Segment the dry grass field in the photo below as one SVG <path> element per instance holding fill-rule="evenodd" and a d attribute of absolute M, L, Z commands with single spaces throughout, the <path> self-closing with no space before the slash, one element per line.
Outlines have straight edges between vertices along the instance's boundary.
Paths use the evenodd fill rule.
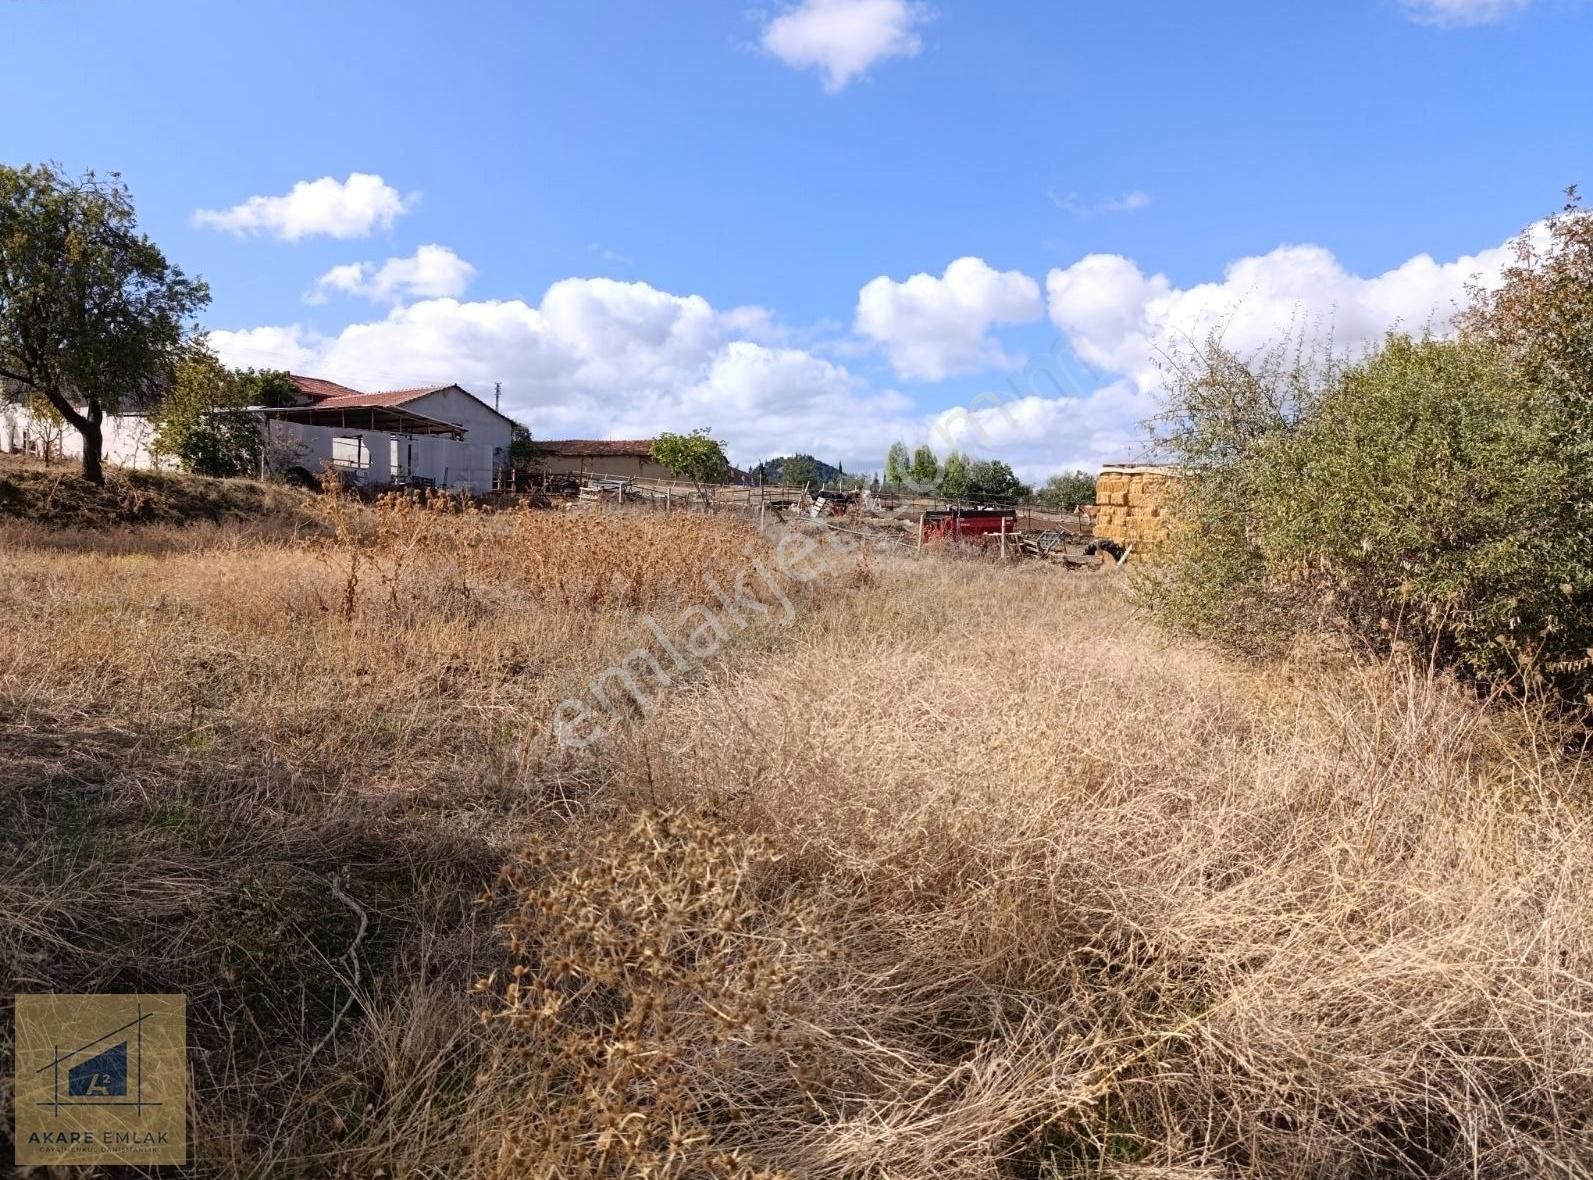
<path fill-rule="evenodd" d="M 1593 1166 L 1593 839 L 1586 771 L 1548 720 L 1520 707 L 1483 704 L 1419 670 L 1354 666 L 1325 651 L 1253 668 L 1163 637 L 1136 618 L 1120 578 L 934 558 L 835 556 L 778 611 L 725 623 L 721 650 L 671 667 L 672 683 L 578 750 L 554 740 L 553 710 L 670 621 L 778 550 L 739 521 L 688 515 L 488 514 L 332 503 L 258 520 L 80 530 L 0 522 L 0 962 L 10 991 L 185 991 L 189 995 L 194 1175 L 867 1178 L 1581 1176 Z"/>

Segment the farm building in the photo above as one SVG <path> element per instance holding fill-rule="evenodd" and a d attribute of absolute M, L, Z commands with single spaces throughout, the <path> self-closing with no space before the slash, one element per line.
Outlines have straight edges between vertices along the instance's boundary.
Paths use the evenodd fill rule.
<path fill-rule="evenodd" d="M 1112 464 L 1103 467 L 1096 483 L 1096 505 L 1092 512 L 1095 536 L 1125 544 L 1133 543 L 1139 551 L 1167 540 L 1177 483 L 1183 476 L 1182 470 L 1173 466 Z"/>
<path fill-rule="evenodd" d="M 266 465 L 278 474 L 296 474 L 307 479 L 332 466 L 357 483 L 372 485 L 426 481 L 436 486 L 477 491 L 491 488 L 495 472 L 507 465 L 514 422 L 456 384 L 366 393 L 322 379 L 292 375 L 298 395 L 291 405 L 254 408 L 266 438 Z M 36 419 L 21 405 L 0 406 L 0 451 L 42 452 L 45 447 L 68 459 L 81 456 L 81 438 L 71 429 L 52 431 L 49 423 Z M 108 417 L 104 422 L 106 463 L 151 469 L 161 464 L 150 448 L 154 430 L 146 415 L 128 414 Z"/>
<path fill-rule="evenodd" d="M 671 471 L 651 458 L 652 440 L 638 440 L 564 440 L 540 441 L 536 443 L 541 469 L 551 475 L 595 476 L 633 478 L 672 479 Z"/>
<path fill-rule="evenodd" d="M 441 487 L 482 491 L 491 487 L 495 473 L 507 466 L 514 422 L 456 384 L 365 393 L 317 378 L 292 375 L 300 397 L 295 405 L 257 409 L 267 425 L 271 463 L 279 470 L 297 469 L 313 475 L 329 465 L 364 484 L 402 483 L 423 480 Z"/>

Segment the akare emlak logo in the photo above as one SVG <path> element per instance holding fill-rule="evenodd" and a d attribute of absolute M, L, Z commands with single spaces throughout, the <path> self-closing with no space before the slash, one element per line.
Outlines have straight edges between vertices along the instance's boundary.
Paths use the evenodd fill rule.
<path fill-rule="evenodd" d="M 184 995 L 139 995 L 18 995 L 15 999 L 15 1143 L 17 1164 L 186 1163 L 187 1062 Z"/>

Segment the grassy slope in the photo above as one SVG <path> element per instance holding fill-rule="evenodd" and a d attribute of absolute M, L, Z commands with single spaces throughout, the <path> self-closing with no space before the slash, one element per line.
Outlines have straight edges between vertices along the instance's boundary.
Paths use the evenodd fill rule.
<path fill-rule="evenodd" d="M 291 518 L 301 513 L 308 501 L 303 492 L 280 485 L 248 480 L 223 480 L 177 473 L 159 473 L 109 468 L 105 485 L 98 487 L 81 478 L 77 465 L 57 461 L 48 466 L 32 458 L 0 454 L 0 521 L 19 520 L 55 527 L 102 529 L 108 526 L 132 523 L 182 524 L 197 521 L 217 523 L 270 517 Z"/>
<path fill-rule="evenodd" d="M 187 990 L 195 1029 L 195 1148 L 207 1174 L 621 1175 L 655 1148 L 648 1119 L 675 1114 L 686 1162 L 719 1147 L 793 1176 L 1565 1175 L 1593 1156 L 1593 857 L 1576 765 L 1556 763 L 1528 718 L 1492 715 L 1420 677 L 1303 665 L 1255 672 L 1164 641 L 1135 622 L 1114 579 L 926 560 L 852 568 L 809 593 L 794 624 L 745 636 L 655 712 L 579 755 L 556 749 L 545 724 L 552 705 L 645 636 L 640 620 L 702 599 L 698 571 L 740 569 L 747 533 L 701 518 L 435 517 L 344 510 L 311 542 L 223 526 L 77 533 L 15 527 L 0 537 L 1 832 L 0 962 L 13 988 Z M 610 978 L 547 1019 L 468 995 L 472 980 L 509 962 L 491 928 L 506 915 L 526 937 Z M 541 837 L 546 848 L 491 911 L 471 905 L 515 850 Z M 671 977 L 640 951 L 685 940 L 713 973 Z M 568 992 L 570 981 L 533 954 L 529 976 Z M 763 1005 L 726 1021 L 726 984 Z M 689 813 L 685 828 L 636 827 L 662 810 Z M 640 1046 L 621 1068 L 607 1044 Z M 569 1079 L 602 1082 L 602 1105 Z M 510 1018 L 482 1027 L 483 1005 Z"/>

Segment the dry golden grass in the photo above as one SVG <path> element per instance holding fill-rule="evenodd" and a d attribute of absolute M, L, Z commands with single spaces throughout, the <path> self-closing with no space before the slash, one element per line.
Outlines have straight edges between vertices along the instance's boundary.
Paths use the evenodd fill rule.
<path fill-rule="evenodd" d="M 17 453 L 0 453 L 0 522 L 14 520 L 93 530 L 124 524 L 179 524 L 200 521 L 244 523 L 268 516 L 273 527 L 290 529 L 313 499 L 305 493 L 284 485 L 250 480 L 222 480 L 177 473 L 159 473 L 109 467 L 105 484 L 99 487 L 82 479 L 78 463 L 58 460 L 48 463 Z"/>
<path fill-rule="evenodd" d="M 1583 771 L 1540 718 L 1491 710 L 1420 674 L 1305 659 L 1258 671 L 1162 638 L 1135 621 L 1115 578 L 942 560 L 846 559 L 799 601 L 795 623 L 750 631 L 641 715 L 582 752 L 558 749 L 547 729 L 552 707 L 645 637 L 640 613 L 698 602 L 703 568 L 730 578 L 765 543 L 737 523 L 701 517 L 441 514 L 392 503 L 372 510 L 334 504 L 329 527 L 303 539 L 238 526 L 79 535 L 12 526 L 0 538 L 0 717 L 9 868 L 0 874 L 0 957 L 14 990 L 185 990 L 193 1013 L 196 1173 L 234 1175 L 973 1177 L 1581 1176 L 1593 1165 L 1593 843 Z"/>

